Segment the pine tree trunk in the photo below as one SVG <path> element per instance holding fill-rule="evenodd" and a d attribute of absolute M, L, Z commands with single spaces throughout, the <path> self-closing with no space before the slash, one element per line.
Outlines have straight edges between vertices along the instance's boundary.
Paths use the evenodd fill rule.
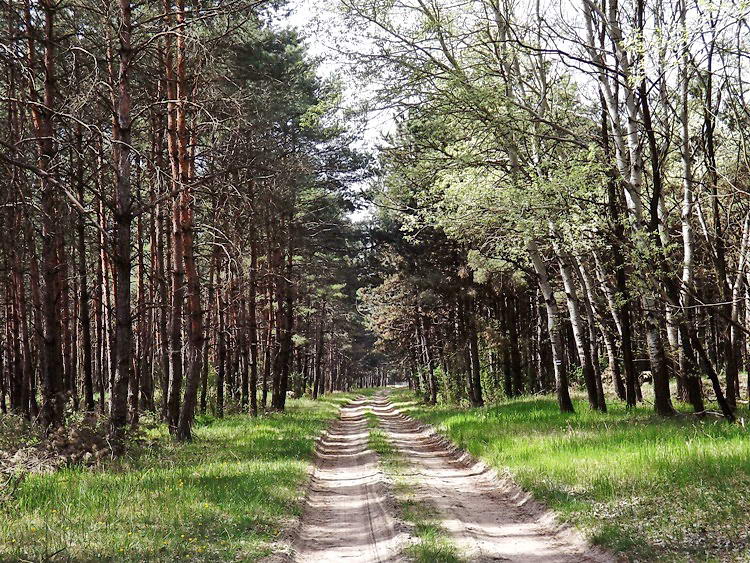
<path fill-rule="evenodd" d="M 250 323 L 249 330 L 251 363 L 250 368 L 250 408 L 252 416 L 258 416 L 257 388 L 258 386 L 258 362 L 259 358 L 258 347 L 257 301 L 257 243 L 255 233 L 251 234 L 250 251 L 249 294 L 249 307 Z"/>
<path fill-rule="evenodd" d="M 472 392 L 471 399 L 473 406 L 478 407 L 484 404 L 482 393 L 481 374 L 481 370 L 479 353 L 478 334 L 475 316 L 474 305 L 472 301 L 467 304 L 468 320 L 467 325 L 469 341 L 469 352 L 470 352 Z"/>
<path fill-rule="evenodd" d="M 217 283 L 219 287 L 217 294 L 216 302 L 218 322 L 217 335 L 217 368 L 216 391 L 216 407 L 215 412 L 217 417 L 223 417 L 224 411 L 224 392 L 226 356 L 226 304 L 223 298 L 224 292 L 221 282 L 221 261 L 217 266 Z"/>
<path fill-rule="evenodd" d="M 43 0 L 40 6 L 44 16 L 43 45 L 44 91 L 41 105 L 33 105 L 33 116 L 37 135 L 39 152 L 38 167 L 44 173 L 41 178 L 42 246 L 41 271 L 43 283 L 41 297 L 43 325 L 43 346 L 40 357 L 42 392 L 42 402 L 39 420 L 45 428 L 57 427 L 64 422 L 65 398 L 61 327 L 62 269 L 61 259 L 62 247 L 62 211 L 57 188 L 51 175 L 47 173 L 55 156 L 53 117 L 56 96 L 55 51 L 56 39 L 54 33 L 56 6 L 48 0 Z M 27 12 L 29 34 L 33 34 L 31 27 L 31 17 Z M 32 99 L 36 98 L 36 93 L 32 91 Z M 34 69 L 33 61 L 28 65 Z"/>
<path fill-rule="evenodd" d="M 113 429 L 123 428 L 127 421 L 127 397 L 131 378 L 133 334 L 131 307 L 131 224 L 132 220 L 131 195 L 131 167 L 130 156 L 132 139 L 131 132 L 129 81 L 128 75 L 132 53 L 130 42 L 132 30 L 130 0 L 119 0 L 119 37 L 120 43 L 117 100 L 113 128 L 113 153 L 116 169 L 114 262 L 115 266 L 115 338 L 116 371 L 111 394 L 110 421 Z"/>

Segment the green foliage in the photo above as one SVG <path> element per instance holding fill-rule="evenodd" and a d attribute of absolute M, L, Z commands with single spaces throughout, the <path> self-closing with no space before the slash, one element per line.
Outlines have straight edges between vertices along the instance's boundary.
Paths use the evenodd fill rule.
<path fill-rule="evenodd" d="M 0 452 L 13 452 L 23 447 L 32 446 L 39 443 L 41 439 L 39 428 L 28 421 L 23 416 L 11 413 L 0 415 Z"/>
<path fill-rule="evenodd" d="M 485 401 L 489 403 L 494 403 L 499 401 L 504 398 L 503 385 L 501 379 L 504 375 L 498 370 L 493 371 L 488 369 L 483 369 L 481 372 L 481 380 L 483 393 Z"/>
<path fill-rule="evenodd" d="M 438 397 L 441 402 L 455 404 L 461 401 L 465 396 L 463 388 L 463 374 L 452 374 L 449 372 L 445 372 L 442 366 L 438 366 L 435 370 L 435 375 L 438 381 L 439 389 Z"/>

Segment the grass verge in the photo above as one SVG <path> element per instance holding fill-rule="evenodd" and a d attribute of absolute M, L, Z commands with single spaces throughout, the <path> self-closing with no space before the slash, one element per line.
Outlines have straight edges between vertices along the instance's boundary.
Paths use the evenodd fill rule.
<path fill-rule="evenodd" d="M 430 506 L 418 499 L 414 489 L 415 482 L 406 475 L 407 464 L 388 440 L 386 434 L 378 428 L 377 417 L 369 411 L 367 415 L 369 430 L 368 446 L 378 454 L 380 466 L 393 482 L 395 495 L 401 519 L 409 525 L 418 541 L 407 548 L 407 555 L 416 563 L 461 563 L 457 548 L 446 534 L 439 521 L 438 516 Z"/>
<path fill-rule="evenodd" d="M 71 468 L 48 474 L 27 476 L 14 495 L 0 505 L 0 560 L 198 561 L 254 560 L 266 555 L 285 524 L 301 511 L 299 503 L 316 437 L 337 413 L 340 405 L 355 394 L 335 394 L 313 401 L 307 399 L 289 400 L 286 414 L 271 414 L 254 419 L 245 415 L 235 415 L 197 425 L 193 442 L 181 446 L 172 442 L 163 426 L 149 431 L 153 446 L 135 459 L 124 459 L 101 470 Z"/>
<path fill-rule="evenodd" d="M 750 561 L 750 435 L 743 424 L 731 425 L 719 420 L 682 416 L 667 420 L 655 417 L 649 408 L 637 408 L 629 413 L 621 402 L 610 401 L 607 415 L 590 411 L 583 401 L 576 401 L 576 414 L 561 414 L 553 397 L 521 398 L 478 409 L 444 406 L 429 407 L 420 403 L 407 389 L 392 393 L 394 404 L 404 413 L 435 426 L 439 432 L 500 471 L 509 473 L 519 484 L 557 512 L 562 520 L 578 526 L 597 543 L 638 561 Z"/>

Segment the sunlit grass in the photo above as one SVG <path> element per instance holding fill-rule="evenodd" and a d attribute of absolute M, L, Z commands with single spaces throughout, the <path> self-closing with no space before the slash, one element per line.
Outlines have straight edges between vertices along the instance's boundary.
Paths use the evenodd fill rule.
<path fill-rule="evenodd" d="M 413 525 L 415 537 L 419 538 L 419 542 L 409 546 L 405 552 L 417 563 L 460 563 L 465 560 L 460 557 L 456 546 L 447 535 L 445 530 L 440 524 L 436 513 L 429 507 L 423 503 L 412 500 L 403 500 L 400 505 L 403 519 Z"/>
<path fill-rule="evenodd" d="M 716 560 L 750 560 L 750 434 L 743 425 L 731 425 L 714 418 L 699 419 L 694 416 L 680 416 L 667 420 L 655 417 L 646 406 L 627 413 L 623 403 L 610 401 L 608 414 L 591 412 L 583 401 L 576 401 L 576 415 L 560 414 L 554 397 L 522 398 L 479 409 L 468 409 L 445 406 L 429 407 L 419 404 L 407 390 L 394 393 L 395 404 L 405 413 L 432 424 L 463 448 L 502 471 L 508 471 L 518 483 L 556 511 L 562 518 L 589 533 L 593 541 L 640 560 L 691 561 Z"/>
<path fill-rule="evenodd" d="M 291 518 L 300 513 L 300 502 L 315 439 L 350 395 L 336 394 L 313 401 L 306 399 L 290 400 L 287 414 L 270 414 L 256 419 L 243 415 L 235 415 L 196 427 L 194 441 L 186 445 L 174 445 L 162 426 L 150 432 L 155 446 L 140 456 L 100 470 L 66 469 L 53 474 L 28 476 L 11 500 L 0 506 L 0 561 L 28 560 L 205 561 L 254 560 L 270 552 L 272 543 Z"/>

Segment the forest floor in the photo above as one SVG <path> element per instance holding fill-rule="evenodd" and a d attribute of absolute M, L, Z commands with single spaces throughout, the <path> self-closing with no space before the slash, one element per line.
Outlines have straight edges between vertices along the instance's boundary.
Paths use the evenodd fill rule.
<path fill-rule="evenodd" d="M 467 561 L 478 562 L 497 561 L 565 563 L 614 560 L 610 556 L 591 548 L 573 532 L 558 527 L 549 513 L 514 486 L 498 480 L 491 470 L 456 449 L 425 426 L 398 412 L 381 393 L 374 398 L 362 398 L 344 406 L 340 418 L 320 442 L 315 469 L 295 546 L 296 560 L 302 563 L 350 560 L 363 563 L 408 560 L 439 562 Z"/>
<path fill-rule="evenodd" d="M 750 437 L 744 423 L 730 425 L 715 419 L 683 415 L 667 420 L 656 418 L 646 406 L 627 413 L 623 405 L 612 400 L 608 414 L 592 413 L 582 401 L 576 401 L 576 415 L 560 414 L 553 397 L 518 398 L 482 408 L 424 405 L 406 389 L 378 393 L 334 394 L 317 400 L 291 400 L 286 414 L 268 414 L 255 419 L 244 415 L 199 419 L 193 443 L 175 445 L 162 425 L 147 426 L 146 447 L 135 454 L 90 469 L 71 467 L 44 474 L 28 474 L 17 487 L 0 491 L 0 561 L 198 561 L 257 560 L 272 554 L 318 563 L 342 560 L 444 562 L 509 560 L 555 562 L 608 560 L 612 552 L 632 561 L 750 561 Z M 316 440 L 328 428 L 317 442 L 314 471 L 307 487 Z M 583 536 L 609 551 L 588 547 Z M 582 535 L 556 522 L 572 524 Z"/>
<path fill-rule="evenodd" d="M 576 414 L 561 414 L 553 397 L 524 397 L 477 409 L 444 405 L 427 407 L 406 389 L 391 394 L 395 408 L 418 420 L 434 426 L 439 433 L 511 479 L 555 511 L 560 521 L 574 525 L 594 542 L 633 561 L 750 561 L 750 434 L 743 421 L 733 426 L 715 418 L 700 419 L 685 413 L 671 419 L 657 418 L 646 405 L 628 413 L 621 402 L 610 401 L 607 415 L 590 411 L 584 401 L 575 401 Z"/>
<path fill-rule="evenodd" d="M 268 414 L 254 419 L 246 415 L 231 415 L 217 421 L 205 416 L 195 428 L 195 441 L 184 445 L 175 445 L 162 424 L 147 431 L 147 447 L 141 452 L 92 469 L 70 467 L 46 474 L 29 474 L 10 495 L 0 495 L 0 561 L 205 561 L 256 560 L 272 552 L 282 532 L 298 517 L 316 439 L 352 395 L 336 393 L 317 400 L 289 400 L 286 414 Z"/>

